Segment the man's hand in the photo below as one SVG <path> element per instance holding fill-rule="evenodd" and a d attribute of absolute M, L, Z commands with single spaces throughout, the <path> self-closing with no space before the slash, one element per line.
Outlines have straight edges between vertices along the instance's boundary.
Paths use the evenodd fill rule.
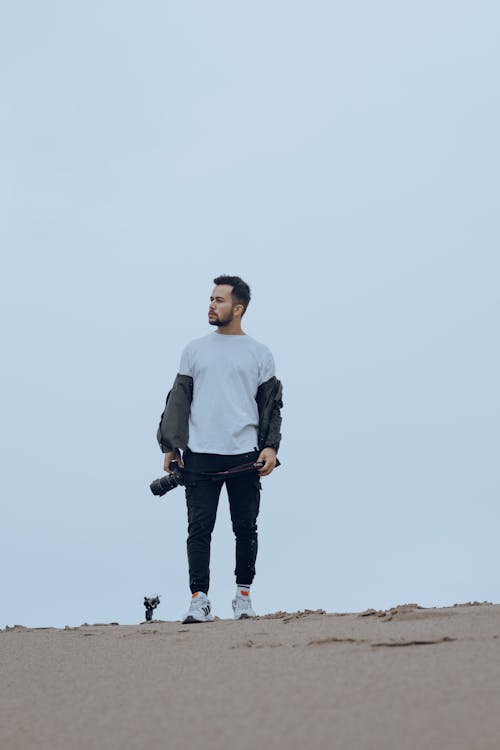
<path fill-rule="evenodd" d="M 178 464 L 180 468 L 184 468 L 184 465 L 179 449 L 175 449 L 164 454 L 165 458 L 164 459 L 164 470 L 169 474 L 173 473 L 169 467 L 172 460 L 177 460 Z"/>
<path fill-rule="evenodd" d="M 276 456 L 277 454 L 275 448 L 266 447 L 261 451 L 259 456 L 257 460 L 258 462 L 265 461 L 264 465 L 259 470 L 259 475 L 264 476 L 268 475 L 273 471 L 276 466 Z"/>

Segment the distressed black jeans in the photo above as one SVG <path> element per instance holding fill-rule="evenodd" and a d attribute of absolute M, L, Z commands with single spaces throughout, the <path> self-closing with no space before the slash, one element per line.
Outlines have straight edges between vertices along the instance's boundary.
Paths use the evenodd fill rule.
<path fill-rule="evenodd" d="M 236 564 L 234 572 L 237 584 L 250 585 L 254 578 L 258 545 L 257 532 L 257 520 L 260 504 L 260 477 L 256 471 L 221 480 L 214 480 L 204 475 L 211 472 L 222 471 L 257 460 L 259 453 L 257 449 L 247 453 L 236 455 L 228 455 L 197 453 L 187 450 L 183 456 L 185 471 L 185 488 L 188 518 L 187 552 L 189 568 L 189 579 L 191 592 L 208 592 L 210 580 L 210 548 L 213 529 L 215 524 L 220 494 L 224 482 L 227 489 L 231 518 L 236 544 Z"/>

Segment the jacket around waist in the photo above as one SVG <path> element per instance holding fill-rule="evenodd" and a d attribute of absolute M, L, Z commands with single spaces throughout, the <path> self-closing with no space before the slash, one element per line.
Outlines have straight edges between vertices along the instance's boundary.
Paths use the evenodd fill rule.
<path fill-rule="evenodd" d="M 189 437 L 189 417 L 193 393 L 193 380 L 191 376 L 178 374 L 171 389 L 167 395 L 165 408 L 161 416 L 157 434 L 157 439 L 163 454 L 177 448 L 183 451 L 187 449 Z M 278 451 L 281 438 L 281 432 L 282 383 L 274 376 L 259 386 L 256 396 L 259 416 L 258 435 L 258 446 L 260 450 L 266 447 L 271 447 Z"/>

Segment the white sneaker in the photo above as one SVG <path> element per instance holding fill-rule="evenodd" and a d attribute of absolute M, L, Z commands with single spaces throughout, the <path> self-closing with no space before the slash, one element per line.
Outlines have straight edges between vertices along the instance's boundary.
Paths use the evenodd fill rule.
<path fill-rule="evenodd" d="M 252 618 L 256 616 L 256 615 L 252 607 L 251 600 L 249 595 L 243 595 L 239 592 L 237 592 L 234 599 L 233 598 L 232 604 L 234 615 L 234 619 L 238 620 L 243 619 Z"/>
<path fill-rule="evenodd" d="M 215 618 L 211 613 L 211 604 L 205 593 L 201 592 L 196 592 L 192 597 L 189 609 L 182 621 L 182 624 L 202 622 L 213 622 Z"/>

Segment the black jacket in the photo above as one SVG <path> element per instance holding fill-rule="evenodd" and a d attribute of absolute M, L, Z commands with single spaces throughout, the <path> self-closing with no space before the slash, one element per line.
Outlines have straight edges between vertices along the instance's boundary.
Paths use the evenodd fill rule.
<path fill-rule="evenodd" d="M 170 391 L 167 396 L 165 408 L 161 416 L 157 434 L 157 439 L 163 453 L 176 449 L 186 450 L 189 437 L 189 416 L 193 393 L 193 380 L 191 376 L 178 374 Z M 271 447 L 278 451 L 281 438 L 280 429 L 281 425 L 282 391 L 282 383 L 274 376 L 259 386 L 256 396 L 259 416 L 258 439 L 258 446 L 260 450 L 266 447 Z"/>

